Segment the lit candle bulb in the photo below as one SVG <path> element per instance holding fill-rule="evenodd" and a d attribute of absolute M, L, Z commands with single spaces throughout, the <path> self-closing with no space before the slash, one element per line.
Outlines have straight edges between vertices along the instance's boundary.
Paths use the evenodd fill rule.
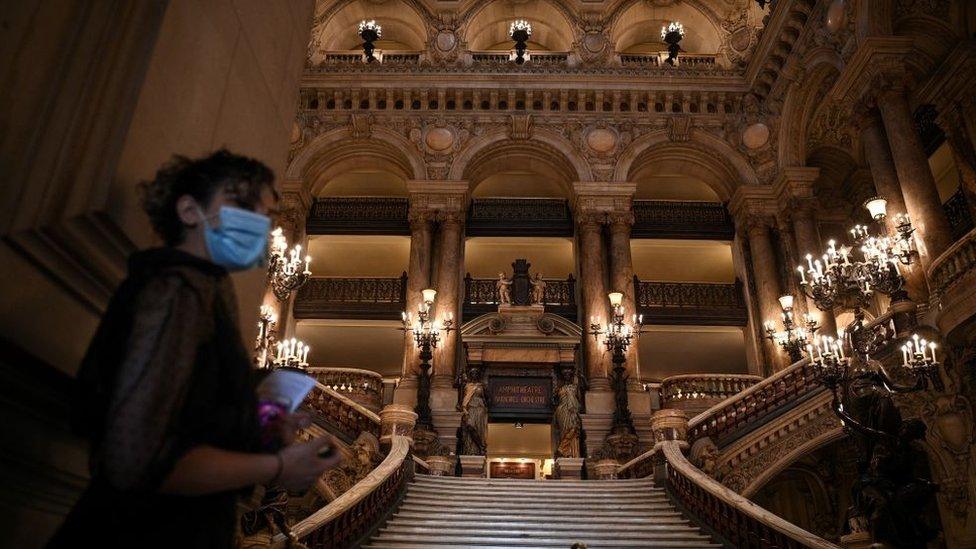
<path fill-rule="evenodd" d="M 806 284 L 807 282 L 805 278 L 804 270 L 802 266 L 798 266 L 797 269 L 801 276 L 801 284 Z"/>

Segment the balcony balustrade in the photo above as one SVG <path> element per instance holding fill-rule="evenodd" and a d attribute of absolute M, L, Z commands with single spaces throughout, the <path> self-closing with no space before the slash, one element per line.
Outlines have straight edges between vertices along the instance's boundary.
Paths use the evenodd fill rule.
<path fill-rule="evenodd" d="M 970 231 L 974 228 L 974 223 L 967 198 L 961 187 L 942 205 L 945 212 L 952 230 L 954 240 L 959 240 Z"/>
<path fill-rule="evenodd" d="M 685 374 L 668 377 L 662 380 L 659 391 L 662 408 L 677 409 L 684 410 L 689 417 L 693 417 L 726 399 L 752 386 L 761 380 L 761 376 L 742 374 Z"/>
<path fill-rule="evenodd" d="M 499 300 L 498 292 L 496 288 L 496 278 L 472 278 L 469 273 L 464 280 L 463 320 L 468 321 L 481 315 L 497 311 Z M 576 289 L 576 279 L 571 275 L 565 279 L 545 279 L 546 285 L 544 292 L 543 304 L 548 312 L 562 316 L 575 322 L 577 318 Z"/>
<path fill-rule="evenodd" d="M 632 232 L 632 238 L 712 239 L 717 240 L 731 240 L 734 236 L 734 225 L 726 207 L 722 203 L 687 201 L 633 200 L 633 208 L 635 223 Z"/>
<path fill-rule="evenodd" d="M 384 197 L 330 197 L 316 199 L 306 223 L 306 232 L 311 235 L 320 234 L 378 234 L 409 235 L 408 208 L 408 198 Z"/>
<path fill-rule="evenodd" d="M 378 413 L 383 404 L 383 380 L 381 375 L 373 371 L 351 368 L 315 367 L 309 367 L 306 372 L 313 377 L 320 383 L 347 397 L 370 411 Z"/>
<path fill-rule="evenodd" d="M 645 324 L 696 325 L 720 325 L 743 326 L 747 323 L 747 311 L 741 282 L 737 280 L 734 284 L 642 281 L 635 277 L 635 299 L 638 313 L 644 315 Z"/>
<path fill-rule="evenodd" d="M 475 198 L 471 202 L 467 217 L 466 232 L 467 236 L 573 236 L 573 219 L 567 201 L 563 199 L 519 198 Z"/>
<path fill-rule="evenodd" d="M 294 316 L 298 319 L 318 318 L 323 319 L 341 318 L 383 320 L 397 320 L 406 307 L 407 274 L 403 273 L 399 278 L 357 278 L 313 277 L 297 293 L 294 305 Z"/>

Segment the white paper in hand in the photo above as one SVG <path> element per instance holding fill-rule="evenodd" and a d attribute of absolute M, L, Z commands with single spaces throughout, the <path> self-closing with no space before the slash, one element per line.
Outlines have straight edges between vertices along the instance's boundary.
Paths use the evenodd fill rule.
<path fill-rule="evenodd" d="M 299 371 L 279 368 L 267 375 L 257 387 L 257 396 L 259 400 L 276 402 L 286 408 L 289 413 L 294 412 L 316 384 L 315 379 Z"/>

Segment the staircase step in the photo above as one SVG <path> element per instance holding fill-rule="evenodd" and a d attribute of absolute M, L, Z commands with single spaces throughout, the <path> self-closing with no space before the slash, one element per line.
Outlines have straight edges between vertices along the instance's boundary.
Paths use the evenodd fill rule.
<path fill-rule="evenodd" d="M 463 492 L 441 493 L 435 490 L 427 489 L 421 489 L 410 486 L 406 495 L 424 498 L 448 499 L 453 500 L 458 499 L 470 501 L 511 501 L 516 500 L 520 503 L 536 501 L 565 503 L 578 502 L 598 503 L 613 502 L 670 502 L 665 494 L 645 494 L 641 493 L 614 495 L 610 494 L 592 494 L 584 492 L 565 494 L 538 494 L 533 492 L 517 493 L 519 492 L 489 493 L 475 490 Z"/>
<path fill-rule="evenodd" d="M 668 509 L 672 507 L 668 501 L 624 500 L 590 501 L 582 500 L 570 501 L 521 499 L 515 500 L 478 497 L 452 498 L 454 499 L 415 495 L 408 492 L 403 505 L 408 506 L 412 504 L 442 507 L 477 507 L 483 509 L 519 510 L 538 509 L 574 509 L 586 513 L 597 510 L 601 511 L 631 509 Z"/>
<path fill-rule="evenodd" d="M 395 515 L 412 518 L 439 518 L 455 520 L 487 521 L 496 520 L 509 520 L 513 519 L 537 521 L 573 519 L 592 522 L 596 519 L 592 514 L 582 513 L 576 510 L 554 510 L 547 513 L 527 514 L 519 510 L 508 509 L 502 512 L 488 513 L 480 509 L 432 509 L 420 507 L 410 508 L 401 506 Z M 614 519 L 627 520 L 652 520 L 685 519 L 676 509 L 666 509 L 647 511 L 622 511 L 615 513 L 611 516 L 602 514 L 599 518 L 600 522 Z"/>
<path fill-rule="evenodd" d="M 388 541 L 378 542 L 363 546 L 363 549 L 428 549 L 432 548 L 445 549 L 470 549 L 474 547 L 481 549 L 511 549 L 515 546 L 519 549 L 567 549 L 572 546 L 564 543 L 539 544 L 539 542 L 534 541 L 530 544 L 511 545 L 475 544 L 468 543 L 460 544 L 433 542 L 420 543 L 409 541 L 386 540 Z M 721 548 L 721 545 L 708 542 L 670 542 L 665 544 L 649 545 L 641 545 L 645 547 L 690 548 Z M 588 544 L 589 549 L 631 549 L 635 545 L 618 545 L 614 543 L 602 542 L 598 544 L 592 543 Z"/>
<path fill-rule="evenodd" d="M 389 530 L 399 530 L 403 528 L 416 529 L 423 529 L 443 531 L 462 529 L 469 532 L 473 535 L 479 535 L 471 528 L 483 529 L 489 526 L 494 529 L 499 529 L 503 531 L 540 532 L 568 531 L 572 532 L 591 531 L 594 527 L 593 521 L 583 522 L 539 522 L 515 520 L 485 522 L 473 525 L 469 522 L 463 522 L 448 520 L 426 519 L 410 519 L 398 517 L 389 523 Z M 601 521 L 599 527 L 612 527 L 614 532 L 685 533 L 699 534 L 699 529 L 687 523 L 683 524 L 674 522 L 656 522 L 650 518 L 642 522 L 628 523 L 615 523 L 611 524 Z"/>
<path fill-rule="evenodd" d="M 531 547 L 559 547 L 567 549 L 577 542 L 586 543 L 590 549 L 603 549 L 611 547 L 631 548 L 642 547 L 682 548 L 687 547 L 721 547 L 711 543 L 707 539 L 685 540 L 623 538 L 612 539 L 575 537 L 571 536 L 552 536 L 544 538 L 498 537 L 483 538 L 470 536 L 452 536 L 439 534 L 429 535 L 414 534 L 391 537 L 381 534 L 373 538 L 366 547 L 374 549 L 383 546 L 399 546 L 395 544 L 410 543 L 425 547 L 439 547 L 452 544 L 462 547 L 516 547 L 520 548 Z"/>
<path fill-rule="evenodd" d="M 581 487 L 593 490 L 598 489 L 643 486 L 658 488 L 652 480 L 644 478 L 640 479 L 600 480 L 528 480 L 522 479 L 478 478 L 443 476 L 437 476 L 418 474 L 415 478 L 417 483 L 450 484 L 468 486 L 479 485 L 533 487 L 531 486 Z"/>
<path fill-rule="evenodd" d="M 482 538 L 505 537 L 530 538 L 575 537 L 581 539 L 603 539 L 610 540 L 622 538 L 633 539 L 649 539 L 653 540 L 662 539 L 708 539 L 696 528 L 673 528 L 660 531 L 647 530 L 635 532 L 629 531 L 619 531 L 615 528 L 606 528 L 599 525 L 592 525 L 575 529 L 571 531 L 563 531 L 553 532 L 537 528 L 525 530 L 507 530 L 483 526 L 479 528 L 475 527 L 463 528 L 444 528 L 420 526 L 410 526 L 390 525 L 379 530 L 381 538 L 386 535 L 429 535 L 464 536 Z"/>
<path fill-rule="evenodd" d="M 615 497 L 624 496 L 633 496 L 666 497 L 666 493 L 662 490 L 639 487 L 631 488 L 603 489 L 598 490 L 583 488 L 557 488 L 541 487 L 537 488 L 501 487 L 477 487 L 473 486 L 461 487 L 449 487 L 417 483 L 409 487 L 411 492 L 429 492 L 448 495 L 466 495 L 476 492 L 480 494 L 502 497 L 513 495 L 519 496 L 528 495 L 559 496 Z"/>

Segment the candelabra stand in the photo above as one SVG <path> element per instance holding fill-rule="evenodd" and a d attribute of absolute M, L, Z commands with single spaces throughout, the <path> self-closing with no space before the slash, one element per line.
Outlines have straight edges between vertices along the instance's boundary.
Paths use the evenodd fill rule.
<path fill-rule="evenodd" d="M 373 20 L 368 21 L 364 20 L 359 23 L 358 30 L 359 36 L 364 40 L 363 44 L 364 60 L 369 64 L 379 59 L 374 55 L 375 49 L 374 43 L 382 36 L 382 28 Z"/>
<path fill-rule="evenodd" d="M 430 361 L 433 357 L 433 350 L 437 347 L 441 331 L 448 333 L 454 329 L 452 314 L 445 319 L 442 324 L 432 319 L 431 309 L 437 292 L 432 289 L 427 289 L 423 292 L 423 302 L 419 307 L 416 320 L 406 312 L 402 313 L 403 330 L 412 333 L 416 344 L 420 351 L 419 356 L 421 361 L 418 379 L 417 402 L 415 410 L 418 416 L 416 427 L 419 430 L 433 431 L 432 415 L 430 405 Z"/>
<path fill-rule="evenodd" d="M 307 360 L 310 348 L 307 344 L 295 338 L 290 338 L 276 344 L 277 352 L 276 356 L 272 361 L 273 367 L 278 368 L 283 367 L 302 370 L 307 369 L 308 365 Z"/>
<path fill-rule="evenodd" d="M 292 292 L 302 287 L 308 280 L 311 274 L 309 267 L 311 257 L 306 254 L 303 258 L 301 245 L 295 245 L 289 252 L 287 240 L 279 226 L 271 233 L 272 239 L 270 247 L 268 271 L 268 279 L 275 297 L 280 301 L 286 301 Z"/>
<path fill-rule="evenodd" d="M 258 323 L 259 330 L 256 338 L 255 349 L 255 365 L 259 368 L 268 368 L 272 365 L 269 359 L 269 351 L 275 343 L 277 322 L 277 316 L 272 306 L 261 305 Z"/>
<path fill-rule="evenodd" d="M 782 322 L 785 330 L 777 333 L 774 321 L 765 321 L 764 329 L 767 338 L 776 343 L 788 354 L 792 363 L 802 360 L 802 355 L 813 334 L 819 327 L 818 323 L 810 314 L 805 314 L 802 321 L 802 325 L 797 325 L 793 312 L 793 303 L 794 299 L 792 295 L 785 295 L 778 298 L 782 309 Z"/>
<path fill-rule="evenodd" d="M 602 334 L 607 351 L 611 352 L 613 365 L 610 378 L 615 404 L 611 432 L 615 434 L 628 434 L 632 435 L 636 433 L 629 408 L 627 384 L 627 376 L 625 368 L 626 353 L 632 342 L 639 334 L 643 316 L 634 315 L 633 325 L 628 325 L 624 320 L 624 311 L 621 303 L 623 295 L 619 292 L 613 292 L 608 295 L 612 308 L 611 319 L 603 329 L 598 323 L 591 323 L 591 333 L 597 340 Z"/>
<path fill-rule="evenodd" d="M 682 24 L 676 21 L 672 21 L 668 25 L 662 26 L 661 33 L 661 37 L 664 42 L 668 44 L 668 56 L 665 62 L 673 66 L 680 50 L 679 44 L 684 35 L 684 29 Z"/>
<path fill-rule="evenodd" d="M 521 65 L 527 60 L 527 42 L 532 33 L 532 28 L 530 23 L 524 20 L 517 20 L 510 24 L 510 37 L 515 43 L 515 50 L 516 54 L 514 59 L 515 63 Z"/>

